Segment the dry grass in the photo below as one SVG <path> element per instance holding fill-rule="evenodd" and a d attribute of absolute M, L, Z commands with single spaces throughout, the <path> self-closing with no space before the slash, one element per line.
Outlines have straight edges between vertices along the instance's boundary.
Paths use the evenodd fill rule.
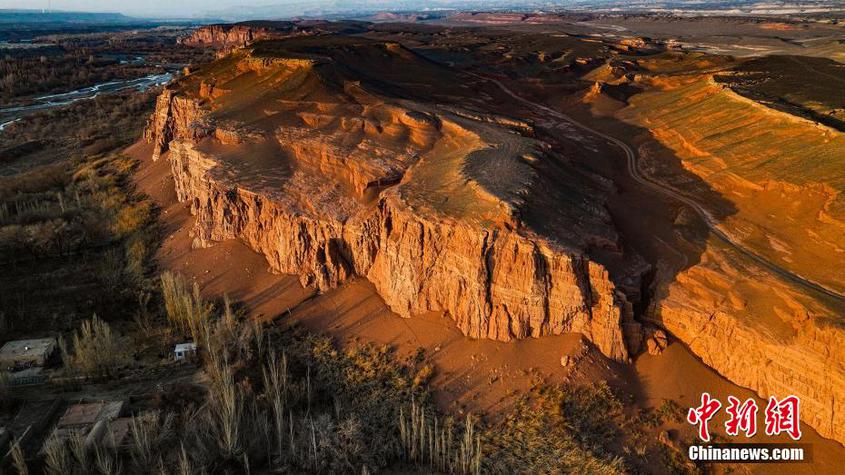
<path fill-rule="evenodd" d="M 210 413 L 213 417 L 213 427 L 221 454 L 228 458 L 232 458 L 242 453 L 242 434 L 245 407 L 245 398 L 243 392 L 239 386 L 235 384 L 234 377 L 228 362 L 228 357 L 224 354 L 221 359 L 211 362 L 217 366 L 215 373 L 219 376 L 214 381 L 211 387 L 209 402 Z"/>
<path fill-rule="evenodd" d="M 93 453 L 94 461 L 94 466 L 95 472 L 101 475 L 110 475 L 122 473 L 122 465 L 118 453 L 102 447 L 95 446 Z"/>
<path fill-rule="evenodd" d="M 73 334 L 73 354 L 69 350 L 63 337 L 58 340 L 64 364 L 70 372 L 83 375 L 87 377 L 110 377 L 114 375 L 117 369 L 128 361 L 129 353 L 125 342 L 118 338 L 112 330 L 109 324 L 95 315 L 89 320 L 83 321 L 79 330 Z"/>
<path fill-rule="evenodd" d="M 404 408 L 400 410 L 399 425 L 399 434 L 405 459 L 419 466 L 427 466 L 439 472 L 448 473 L 481 474 L 482 461 L 481 439 L 475 432 L 475 423 L 471 415 L 466 416 L 462 437 L 455 437 L 455 428 L 451 419 L 447 419 L 445 423 L 441 422 L 437 416 L 428 416 L 424 408 L 412 401 L 406 413 Z"/>
<path fill-rule="evenodd" d="M 25 456 L 22 449 L 20 444 L 20 440 L 15 439 L 11 446 L 10 453 L 12 460 L 12 465 L 19 475 L 28 475 L 29 471 Z"/>
<path fill-rule="evenodd" d="M 201 296 L 198 285 L 194 283 L 192 287 L 187 284 L 182 276 L 168 272 L 161 274 L 161 288 L 168 320 L 176 329 L 191 336 L 195 341 L 199 341 L 206 335 L 207 325 L 212 308 L 210 304 L 204 301 Z"/>
<path fill-rule="evenodd" d="M 501 424 L 489 426 L 470 416 L 458 422 L 437 413 L 430 402 L 424 378 L 417 376 L 427 368 L 422 358 L 399 359 L 387 346 L 366 345 L 339 351 L 330 340 L 294 328 L 264 327 L 243 318 L 225 298 L 219 306 L 199 301 L 210 310 L 200 324 L 203 335 L 198 341 L 209 381 L 205 399 L 174 409 L 137 414 L 130 423 L 131 447 L 124 455 L 95 446 L 86 449 L 75 444 L 46 444 L 45 465 L 55 473 L 106 472 L 122 468 L 129 473 L 147 473 L 151 468 L 162 473 L 243 473 L 269 471 L 287 473 L 366 473 L 384 471 L 469 474 L 567 470 L 579 470 L 595 473 L 620 473 L 625 466 L 601 446 L 615 436 L 610 419 L 620 407 L 607 388 L 590 388 L 577 391 L 538 390 Z M 183 279 L 172 277 L 173 292 L 197 304 L 196 296 Z M 168 322 L 175 328 L 182 320 L 172 319 Z"/>
<path fill-rule="evenodd" d="M 525 397 L 506 417 L 502 423 L 481 434 L 485 457 L 484 471 L 492 473 L 510 473 L 530 471 L 537 473 L 576 473 L 615 474 L 627 472 L 624 461 L 609 449 L 620 436 L 621 406 L 605 384 L 573 388 L 541 386 Z"/>
<path fill-rule="evenodd" d="M 53 433 L 45 442 L 44 447 L 44 472 L 51 475 L 62 475 L 71 473 L 72 463 L 67 445 Z"/>

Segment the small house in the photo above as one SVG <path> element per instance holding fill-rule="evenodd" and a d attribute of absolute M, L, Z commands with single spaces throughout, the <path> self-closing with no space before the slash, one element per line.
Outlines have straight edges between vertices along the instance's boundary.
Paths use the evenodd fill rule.
<path fill-rule="evenodd" d="M 43 338 L 41 339 L 15 340 L 5 343 L 0 350 L 0 370 L 15 370 L 40 366 L 44 366 L 57 347 L 57 341 L 53 338 Z"/>
<path fill-rule="evenodd" d="M 177 361 L 185 360 L 187 358 L 191 358 L 196 354 L 197 348 L 196 344 L 191 342 L 182 343 L 175 345 L 174 352 L 174 359 Z"/>
<path fill-rule="evenodd" d="M 69 406 L 57 423 L 52 435 L 59 440 L 68 440 L 75 435 L 81 435 L 88 445 L 99 441 L 108 430 L 111 423 L 122 415 L 125 406 L 123 401 L 115 401 L 107 402 L 80 403 Z"/>

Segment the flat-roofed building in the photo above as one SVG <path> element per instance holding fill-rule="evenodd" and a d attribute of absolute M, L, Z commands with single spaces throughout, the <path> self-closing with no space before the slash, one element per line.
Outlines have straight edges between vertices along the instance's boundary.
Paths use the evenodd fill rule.
<path fill-rule="evenodd" d="M 37 366 L 44 366 L 47 361 L 57 348 L 56 338 L 42 338 L 38 339 L 16 340 L 5 343 L 0 350 L 0 370 L 20 369 Z"/>
<path fill-rule="evenodd" d="M 110 431 L 110 424 L 122 415 L 124 407 L 124 401 L 114 401 L 110 402 L 102 401 L 103 402 L 81 403 L 70 405 L 57 423 L 52 436 L 60 440 L 68 440 L 75 435 L 83 436 L 88 444 L 97 442 Z"/>
<path fill-rule="evenodd" d="M 104 420 L 110 421 L 119 417 L 123 411 L 124 403 L 120 401 L 106 402 L 102 402 L 82 403 L 71 405 L 57 423 L 57 427 L 61 428 L 84 427 L 94 425 L 97 421 Z"/>

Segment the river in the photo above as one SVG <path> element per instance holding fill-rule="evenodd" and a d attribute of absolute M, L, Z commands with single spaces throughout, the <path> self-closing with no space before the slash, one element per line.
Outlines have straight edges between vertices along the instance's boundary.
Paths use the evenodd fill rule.
<path fill-rule="evenodd" d="M 102 94 L 134 89 L 142 91 L 165 84 L 172 79 L 173 74 L 168 72 L 131 79 L 121 80 L 107 82 L 63 93 L 40 96 L 33 99 L 26 105 L 4 108 L 0 108 L 0 131 L 2 131 L 9 125 L 20 120 L 27 115 L 37 112 L 67 105 L 75 102 L 94 98 Z"/>

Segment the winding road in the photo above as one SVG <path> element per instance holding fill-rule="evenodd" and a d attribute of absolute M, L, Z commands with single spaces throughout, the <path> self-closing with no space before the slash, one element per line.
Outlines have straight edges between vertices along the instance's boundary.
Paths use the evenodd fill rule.
<path fill-rule="evenodd" d="M 807 289 L 823 294 L 845 304 L 845 295 L 799 275 L 768 260 L 736 241 L 718 227 L 716 219 L 701 205 L 692 199 L 665 185 L 643 175 L 640 170 L 636 152 L 626 143 L 614 137 L 589 127 L 573 119 L 567 115 L 542 104 L 537 103 L 520 96 L 496 79 L 469 72 L 465 72 L 472 76 L 494 84 L 507 95 L 522 103 L 544 112 L 550 116 L 560 119 L 584 131 L 599 137 L 621 149 L 625 154 L 627 161 L 627 170 L 632 179 L 642 185 L 686 205 L 695 211 L 702 219 L 714 236 L 743 255 L 766 269 L 782 278 Z"/>

